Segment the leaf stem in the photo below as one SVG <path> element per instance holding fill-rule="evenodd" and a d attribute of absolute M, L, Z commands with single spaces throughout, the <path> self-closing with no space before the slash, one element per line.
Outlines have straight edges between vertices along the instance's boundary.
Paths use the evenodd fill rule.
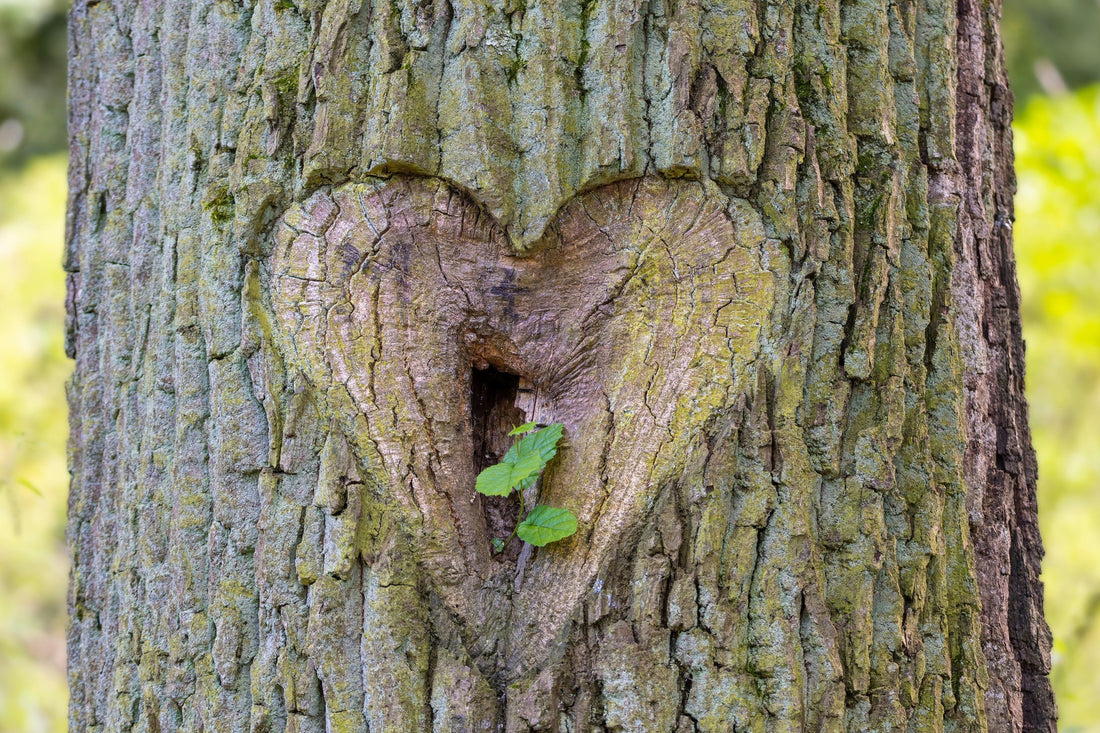
<path fill-rule="evenodd" d="M 523 489 L 517 487 L 516 491 L 518 495 L 520 504 L 520 512 L 515 526 L 505 543 L 506 546 L 516 534 L 518 530 L 519 525 L 523 520 L 526 511 L 523 493 Z"/>

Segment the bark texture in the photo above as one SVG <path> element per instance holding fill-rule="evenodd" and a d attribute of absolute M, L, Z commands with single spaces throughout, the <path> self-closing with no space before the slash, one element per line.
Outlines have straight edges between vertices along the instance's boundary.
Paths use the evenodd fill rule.
<path fill-rule="evenodd" d="M 1054 730 L 1034 499 L 1035 465 L 1027 429 L 1011 229 L 1011 103 L 1001 66 L 996 3 L 718 0 L 465 4 L 456 0 L 175 2 L 77 2 L 71 15 L 71 162 L 68 243 L 72 430 L 70 687 L 73 730 L 198 731 L 986 731 Z M 474 493 L 474 476 L 504 453 L 508 426 L 527 420 L 565 423 L 563 450 L 530 496 L 576 512 L 581 531 L 537 552 L 515 540 L 497 554 L 489 543 L 516 523 L 516 505 Z"/>

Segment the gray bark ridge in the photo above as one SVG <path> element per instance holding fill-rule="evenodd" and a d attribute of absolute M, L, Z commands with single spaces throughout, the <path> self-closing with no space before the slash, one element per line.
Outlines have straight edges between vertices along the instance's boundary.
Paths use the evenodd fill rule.
<path fill-rule="evenodd" d="M 1042 730 L 1054 728 L 1030 452 L 1009 234 L 1012 156 L 995 5 L 718 2 L 471 6 L 440 0 L 413 5 L 339 0 L 145 3 L 76 2 L 71 17 L 71 153 L 68 240 L 71 445 L 70 715 L 73 730 L 467 731 Z M 578 513 L 581 532 L 555 547 L 490 553 L 489 537 L 516 520 L 514 504 L 474 497 L 473 475 L 502 450 L 507 425 L 527 418 L 568 424 L 563 450 L 533 494 Z"/>

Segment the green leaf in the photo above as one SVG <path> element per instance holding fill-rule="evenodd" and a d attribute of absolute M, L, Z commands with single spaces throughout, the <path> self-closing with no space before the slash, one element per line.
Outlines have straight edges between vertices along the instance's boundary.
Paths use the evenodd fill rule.
<path fill-rule="evenodd" d="M 475 487 L 479 493 L 490 496 L 506 496 L 511 493 L 513 486 L 512 479 L 512 464 L 506 463 L 500 463 L 487 468 L 478 475 Z"/>
<path fill-rule="evenodd" d="M 538 453 L 531 452 L 519 456 L 514 462 L 506 460 L 501 463 L 487 468 L 480 473 L 475 484 L 475 489 L 480 493 L 491 496 L 507 496 L 518 485 L 530 486 L 534 483 L 545 464 L 541 457 Z"/>
<path fill-rule="evenodd" d="M 557 444 L 562 436 L 563 430 L 563 423 L 553 423 L 537 432 L 527 435 L 511 446 L 501 462 L 516 463 L 522 455 L 536 453 L 542 457 L 544 464 L 548 462 L 557 454 Z"/>
<path fill-rule="evenodd" d="M 537 478 L 546 462 L 541 457 L 538 453 L 522 454 L 512 467 L 511 472 L 511 484 L 514 488 L 517 485 Z"/>
<path fill-rule="evenodd" d="M 501 552 L 505 545 L 504 541 L 500 538 L 493 538 L 491 541 L 492 546 L 497 553 Z"/>
<path fill-rule="evenodd" d="M 508 496 L 515 487 L 524 490 L 534 485 L 546 464 L 556 455 L 557 445 L 563 434 L 563 423 L 554 423 L 522 438 L 512 446 L 499 464 L 487 468 L 479 474 L 475 488 L 480 493 L 492 496 Z M 512 430 L 513 435 L 533 427 L 536 423 L 527 423 Z"/>
<path fill-rule="evenodd" d="M 557 445 L 563 434 L 563 423 L 554 423 L 542 429 L 521 439 L 515 446 L 519 455 L 529 452 L 537 452 L 542 458 L 544 465 L 556 455 Z"/>
<path fill-rule="evenodd" d="M 516 531 L 520 538 L 533 545 L 541 547 L 570 536 L 577 531 L 577 520 L 573 513 L 565 509 L 546 506 L 536 506 L 518 526 Z"/>
<path fill-rule="evenodd" d="M 517 436 L 529 432 L 537 427 L 537 422 L 528 422 L 512 429 L 508 434 L 510 436 Z"/>

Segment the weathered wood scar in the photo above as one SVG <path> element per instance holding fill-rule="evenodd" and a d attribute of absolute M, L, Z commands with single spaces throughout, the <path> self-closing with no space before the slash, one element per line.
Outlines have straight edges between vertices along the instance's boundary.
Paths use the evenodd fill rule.
<path fill-rule="evenodd" d="M 328 538 L 303 538 L 325 546 L 325 567 L 345 574 L 360 552 L 376 566 L 378 553 L 406 553 L 429 573 L 435 594 L 464 625 L 474 656 L 491 643 L 494 659 L 516 675 L 547 662 L 554 642 L 617 547 L 637 542 L 641 523 L 714 431 L 727 431 L 756 382 L 754 365 L 776 288 L 768 262 L 778 256 L 749 205 L 721 194 L 713 184 L 648 178 L 611 184 L 578 197 L 559 213 L 543 238 L 521 255 L 477 204 L 438 179 L 398 177 L 323 189 L 280 217 L 268 267 L 278 343 L 293 372 L 299 372 L 342 446 L 331 452 L 354 480 L 332 507 L 361 525 L 343 529 L 345 548 L 330 547 Z M 493 556 L 490 545 L 502 511 L 474 493 L 474 478 L 486 462 L 485 445 L 501 445 L 508 419 L 564 422 L 567 440 L 542 487 L 544 497 L 577 513 L 582 531 L 559 547 Z M 486 421 L 486 391 L 495 379 L 512 398 L 511 414 Z M 509 616 L 555 620 L 539 629 L 506 623 Z"/>

